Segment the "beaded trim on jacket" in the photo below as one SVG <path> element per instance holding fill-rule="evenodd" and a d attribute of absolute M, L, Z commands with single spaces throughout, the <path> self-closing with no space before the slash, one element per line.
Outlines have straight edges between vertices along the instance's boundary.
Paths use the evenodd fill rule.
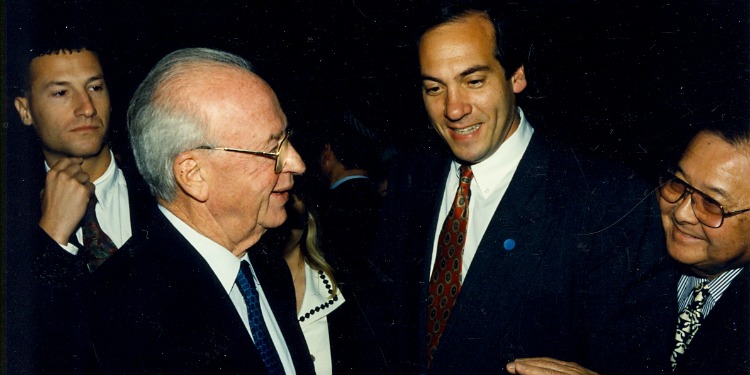
<path fill-rule="evenodd" d="M 311 278 L 308 276 L 308 285 L 306 286 L 305 299 L 312 297 L 309 292 L 311 287 L 316 289 L 318 293 L 314 296 L 323 298 L 318 298 L 320 303 L 308 309 L 305 309 L 303 314 L 301 311 L 298 317 L 299 322 L 304 322 L 310 320 L 314 320 L 322 315 L 326 315 L 340 306 L 345 300 L 339 289 L 339 293 L 333 294 L 333 288 L 331 282 L 323 271 L 312 269 L 305 263 L 306 273 L 316 273 L 315 283 L 311 283 Z M 306 305 L 303 301 L 303 305 Z"/>

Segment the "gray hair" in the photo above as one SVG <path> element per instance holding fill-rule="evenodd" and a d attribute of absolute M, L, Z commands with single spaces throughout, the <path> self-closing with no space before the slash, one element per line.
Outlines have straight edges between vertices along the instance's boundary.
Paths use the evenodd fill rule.
<path fill-rule="evenodd" d="M 196 67 L 217 66 L 232 67 L 252 72 L 252 65 L 241 57 L 225 52 L 204 48 L 187 48 L 172 52 L 158 62 L 137 89 L 129 105 L 127 116 L 127 126 L 137 166 L 153 195 L 169 202 L 175 198 L 177 190 L 176 180 L 173 171 L 173 162 L 179 153 L 204 145 L 208 143 L 207 122 L 199 108 L 179 100 L 176 95 L 160 91 L 165 84 L 178 77 L 194 72 Z"/>

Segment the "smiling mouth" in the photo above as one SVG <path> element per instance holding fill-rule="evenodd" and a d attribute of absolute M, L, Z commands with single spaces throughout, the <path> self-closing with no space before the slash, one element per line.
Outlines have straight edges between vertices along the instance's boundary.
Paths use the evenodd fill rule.
<path fill-rule="evenodd" d="M 674 234 L 676 235 L 676 239 L 686 241 L 684 240 L 693 241 L 701 241 L 702 239 L 683 230 L 678 227 L 680 226 L 675 225 L 674 228 Z"/>
<path fill-rule="evenodd" d="M 458 134 L 463 135 L 472 133 L 476 131 L 480 128 L 482 124 L 478 124 L 474 125 L 464 128 L 456 129 L 451 129 Z"/>

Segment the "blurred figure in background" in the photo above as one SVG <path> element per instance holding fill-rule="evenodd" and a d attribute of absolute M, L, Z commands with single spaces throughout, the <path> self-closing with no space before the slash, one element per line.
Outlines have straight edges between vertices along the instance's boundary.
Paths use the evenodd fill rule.
<path fill-rule="evenodd" d="M 377 225 L 382 199 L 375 182 L 371 177 L 378 168 L 379 155 L 374 134 L 365 127 L 350 110 L 333 115 L 320 127 L 322 151 L 319 158 L 321 171 L 327 186 L 320 199 L 320 218 L 327 258 L 336 269 L 343 282 L 347 282 L 367 268 L 366 262 Z"/>
<path fill-rule="evenodd" d="M 375 335 L 363 312 L 362 307 L 358 298 L 367 298 L 367 295 L 359 295 L 351 283 L 341 289 L 336 282 L 335 273 L 324 257 L 320 247 L 317 218 L 308 194 L 304 189 L 304 185 L 298 182 L 293 190 L 287 205 L 287 221 L 280 227 L 269 232 L 269 238 L 282 248 L 291 273 L 295 290 L 298 319 L 304 335 L 318 375 L 333 374 L 385 374 L 385 361 L 381 350 L 374 340 Z"/>

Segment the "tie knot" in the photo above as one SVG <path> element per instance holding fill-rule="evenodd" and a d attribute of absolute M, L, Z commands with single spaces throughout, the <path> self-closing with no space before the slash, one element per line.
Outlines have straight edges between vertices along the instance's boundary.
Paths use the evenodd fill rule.
<path fill-rule="evenodd" d="M 471 166 L 467 165 L 461 165 L 459 169 L 460 178 L 460 182 L 463 183 L 470 183 L 473 177 L 473 173 L 471 169 Z"/>
<path fill-rule="evenodd" d="M 705 281 L 697 283 L 696 283 L 693 289 L 693 299 L 697 301 L 701 301 L 705 299 L 709 291 L 708 288 L 708 283 Z"/>

